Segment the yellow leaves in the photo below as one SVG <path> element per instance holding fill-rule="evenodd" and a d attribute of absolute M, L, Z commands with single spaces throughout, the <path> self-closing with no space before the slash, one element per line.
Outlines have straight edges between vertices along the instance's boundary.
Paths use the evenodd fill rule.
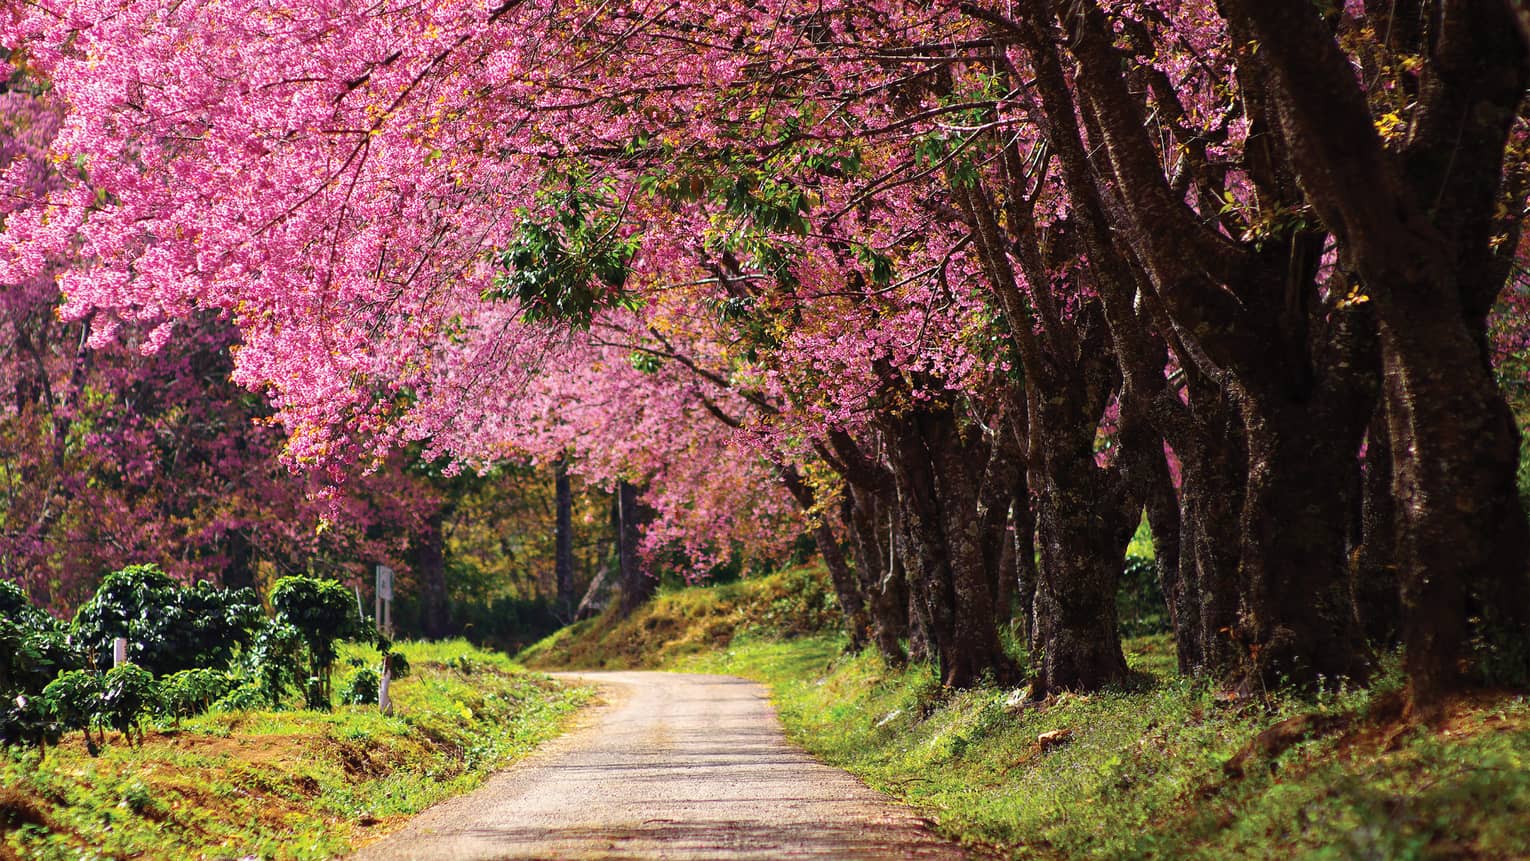
<path fill-rule="evenodd" d="M 1396 111 L 1390 111 L 1383 114 L 1374 121 L 1375 128 L 1380 136 L 1385 140 L 1390 142 L 1401 136 L 1405 130 L 1405 123 Z"/>
<path fill-rule="evenodd" d="M 1349 309 L 1366 303 L 1370 301 L 1369 295 L 1365 293 L 1363 287 L 1358 278 L 1351 278 L 1348 292 L 1334 304 L 1337 309 Z"/>

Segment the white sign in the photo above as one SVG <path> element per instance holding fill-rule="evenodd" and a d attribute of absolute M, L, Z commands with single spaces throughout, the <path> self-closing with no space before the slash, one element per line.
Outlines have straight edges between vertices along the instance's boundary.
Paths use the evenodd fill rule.
<path fill-rule="evenodd" d="M 383 565 L 376 565 L 376 587 L 377 597 L 383 601 L 393 601 L 394 572 L 390 567 Z"/>
<path fill-rule="evenodd" d="M 122 637 L 116 637 L 113 641 L 113 666 L 120 666 L 127 663 L 127 640 Z"/>

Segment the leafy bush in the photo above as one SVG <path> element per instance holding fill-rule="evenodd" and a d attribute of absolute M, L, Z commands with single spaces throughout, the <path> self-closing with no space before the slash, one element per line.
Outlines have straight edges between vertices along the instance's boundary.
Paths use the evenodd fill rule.
<path fill-rule="evenodd" d="M 342 687 L 339 695 L 341 703 L 352 705 L 362 705 L 377 704 L 379 695 L 380 681 L 378 673 L 370 667 L 362 667 L 351 673 Z"/>
<path fill-rule="evenodd" d="M 209 710 L 235 687 L 235 682 L 226 672 L 204 668 L 195 668 L 174 673 L 160 681 L 160 707 L 164 713 L 177 720 L 197 715 Z"/>
<path fill-rule="evenodd" d="M 57 722 L 51 719 L 42 697 L 19 694 L 0 704 L 0 744 L 12 746 L 29 745 L 45 750 L 47 744 L 56 744 L 62 734 L 62 729 Z"/>
<path fill-rule="evenodd" d="M 97 751 L 96 742 L 90 737 L 90 727 L 97 723 L 103 692 L 102 679 L 96 674 L 81 670 L 71 670 L 61 674 L 46 686 L 43 692 L 43 699 L 51 717 L 59 726 L 61 732 L 76 730 L 84 732 L 90 752 L 94 755 Z"/>
<path fill-rule="evenodd" d="M 304 671 L 304 643 L 302 635 L 294 626 L 278 620 L 267 620 L 258 631 L 251 646 L 244 656 L 244 669 L 251 681 L 244 683 L 253 688 L 253 692 L 245 695 L 252 698 L 250 707 L 266 706 L 272 708 L 280 708 L 289 691 L 296 690 L 308 676 Z"/>
<path fill-rule="evenodd" d="M 82 658 L 69 640 L 65 627 L 51 616 L 31 605 L 24 592 L 12 583 L 0 581 L 0 695 L 9 701 L 19 695 L 36 696 L 59 672 L 83 666 Z"/>
<path fill-rule="evenodd" d="M 116 730 L 131 742 L 132 734 L 136 730 L 140 743 L 142 739 L 141 721 L 144 716 L 157 709 L 159 704 L 159 687 L 152 675 L 143 668 L 131 663 L 126 663 L 109 670 L 105 675 L 102 682 L 103 689 L 98 714 L 102 723 Z"/>
<path fill-rule="evenodd" d="M 330 678 L 333 665 L 338 657 L 335 642 L 344 639 L 355 639 L 372 633 L 370 624 L 362 619 L 352 594 L 337 581 L 301 576 L 279 578 L 272 590 L 271 599 L 277 621 L 296 629 L 308 651 L 309 682 L 305 687 L 305 697 L 310 708 L 326 709 L 330 707 Z"/>
<path fill-rule="evenodd" d="M 237 648 L 248 643 L 262 616 L 259 600 L 251 589 L 220 590 L 203 581 L 184 589 L 155 565 L 133 565 L 105 576 L 95 595 L 76 613 L 74 625 L 79 643 L 100 661 L 109 654 L 114 637 L 127 638 L 129 659 L 157 675 L 167 675 L 185 669 L 226 667 Z"/>
<path fill-rule="evenodd" d="M 210 710 L 228 712 L 249 711 L 259 709 L 270 705 L 264 688 L 259 681 L 247 680 L 232 689 L 213 704 Z"/>

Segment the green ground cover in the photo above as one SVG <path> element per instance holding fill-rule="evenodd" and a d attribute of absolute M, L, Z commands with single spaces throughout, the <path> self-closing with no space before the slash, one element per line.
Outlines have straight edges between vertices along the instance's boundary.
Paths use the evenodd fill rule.
<path fill-rule="evenodd" d="M 1370 686 L 1311 698 L 1283 696 L 1237 702 L 1174 672 L 1172 645 L 1163 635 L 1129 641 L 1129 661 L 1139 673 L 1133 688 L 1026 704 L 1016 690 L 991 687 L 946 692 L 929 666 L 889 669 L 871 652 L 850 656 L 840 635 L 786 630 L 757 618 L 730 630 L 749 607 L 778 606 L 779 618 L 798 620 L 819 597 L 788 594 L 812 574 L 795 572 L 758 581 L 670 593 L 629 620 L 597 619 L 545 641 L 522 657 L 541 666 L 644 666 L 743 675 L 768 684 L 791 737 L 825 761 L 845 768 L 931 817 L 942 832 L 1002 858 L 1530 858 L 1530 701 L 1518 694 L 1485 695 L 1454 704 L 1444 725 L 1429 730 L 1400 723 L 1399 674 L 1387 667 Z"/>
<path fill-rule="evenodd" d="M 457 641 L 400 645 L 414 671 L 393 685 L 396 714 L 383 717 L 374 706 L 337 706 L 332 713 L 301 710 L 217 712 L 148 729 L 142 747 L 132 747 L 113 733 L 99 758 L 88 755 L 81 733 L 73 733 L 43 758 L 30 749 L 0 752 L 0 859 L 161 858 L 222 858 L 305 859 L 334 857 L 403 823 L 411 815 L 444 798 L 470 790 L 492 772 L 558 732 L 568 716 L 590 697 L 586 689 L 562 687 L 499 656 Z M 342 677 L 352 663 L 373 665 L 379 657 L 372 647 L 343 646 L 338 668 Z"/>

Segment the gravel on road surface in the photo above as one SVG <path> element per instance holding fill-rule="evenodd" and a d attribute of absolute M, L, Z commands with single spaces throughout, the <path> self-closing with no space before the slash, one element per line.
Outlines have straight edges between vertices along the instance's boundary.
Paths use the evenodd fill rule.
<path fill-rule="evenodd" d="M 402 829 L 355 854 L 357 861 L 480 861 L 514 859 L 963 859 L 962 850 L 934 835 L 916 815 L 870 789 L 846 772 L 824 765 L 788 742 L 763 686 L 735 677 L 651 672 L 556 673 L 566 680 L 597 685 L 606 701 L 576 727 L 469 794 L 431 807 Z"/>

